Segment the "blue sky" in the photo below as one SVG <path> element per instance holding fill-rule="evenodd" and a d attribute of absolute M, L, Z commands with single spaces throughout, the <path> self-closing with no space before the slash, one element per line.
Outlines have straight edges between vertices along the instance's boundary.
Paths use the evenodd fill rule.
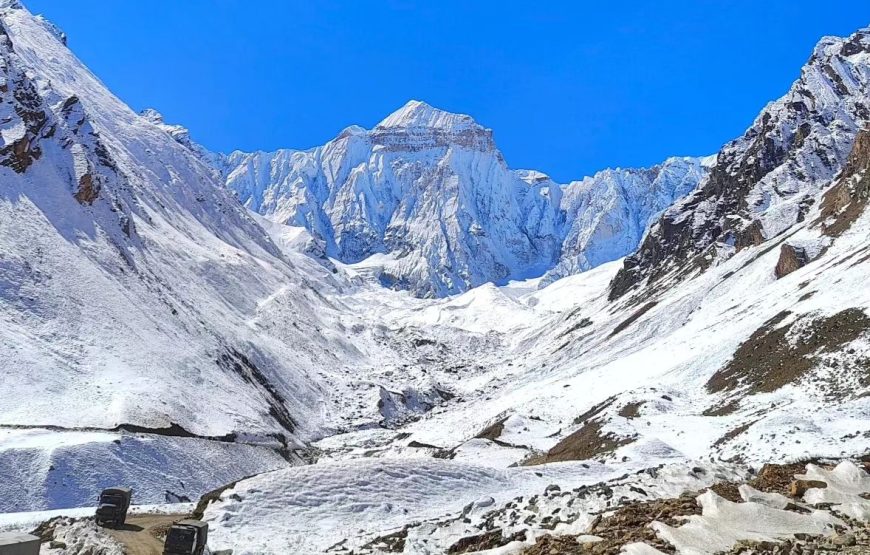
<path fill-rule="evenodd" d="M 369 128 L 410 99 L 421 99 L 439 108 L 470 114 L 493 131 L 510 167 L 539 169 L 564 182 L 607 167 L 651 165 L 671 155 L 701 155 L 715 152 L 724 142 L 740 135 L 767 102 L 785 93 L 821 35 L 845 35 L 870 23 L 868 0 L 647 1 L 571 2 L 410 1 L 152 0 L 148 2 L 92 0 L 24 0 L 31 12 L 44 14 L 68 33 L 70 46 L 110 88 L 134 108 L 156 107 L 171 122 L 189 127 L 195 140 L 214 150 L 304 148 L 324 143 L 352 123 Z"/>

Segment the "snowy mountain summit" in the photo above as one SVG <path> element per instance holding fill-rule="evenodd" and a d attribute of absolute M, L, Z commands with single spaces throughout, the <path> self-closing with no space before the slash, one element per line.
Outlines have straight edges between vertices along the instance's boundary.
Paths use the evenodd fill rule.
<path fill-rule="evenodd" d="M 471 116 L 447 112 L 433 107 L 424 102 L 416 100 L 411 100 L 398 110 L 387 117 L 376 126 L 376 130 L 384 132 L 389 130 L 397 132 L 426 134 L 433 133 L 442 133 L 446 135 L 452 135 L 445 143 L 452 142 L 462 134 L 467 133 L 473 135 L 479 133 L 491 138 L 491 131 L 485 129 L 476 122 Z M 488 149 L 494 147 L 490 141 L 483 149 Z"/>
<path fill-rule="evenodd" d="M 427 297 L 455 294 L 488 282 L 500 283 L 547 274 L 549 280 L 625 256 L 635 249 L 651 218 L 694 188 L 707 171 L 699 159 L 675 158 L 646 170 L 610 170 L 568 185 L 559 185 L 540 172 L 510 170 L 495 144 L 492 132 L 469 116 L 446 112 L 414 99 L 368 131 L 356 126 L 347 128 L 326 145 L 306 151 L 282 150 L 270 153 L 232 153 L 223 164 L 227 184 L 247 207 L 279 223 L 305 227 L 315 238 L 323 242 L 326 254 L 344 263 L 355 264 L 375 274 L 383 285 Z"/>

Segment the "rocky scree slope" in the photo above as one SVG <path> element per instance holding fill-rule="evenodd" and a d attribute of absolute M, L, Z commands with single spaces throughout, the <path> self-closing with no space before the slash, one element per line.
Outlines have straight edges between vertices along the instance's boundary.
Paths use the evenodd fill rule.
<path fill-rule="evenodd" d="M 438 297 L 462 292 L 487 282 L 503 283 L 547 274 L 546 282 L 623 257 L 635 249 L 651 219 L 694 188 L 706 173 L 706 163 L 694 158 L 672 158 L 650 169 L 608 170 L 569 185 L 559 185 L 538 171 L 511 171 L 494 142 L 492 133 L 468 116 L 445 112 L 413 100 L 368 131 L 353 125 L 324 146 L 305 151 L 281 150 L 275 152 L 231 153 L 218 163 L 228 186 L 248 208 L 282 224 L 305 227 L 319 243 L 311 248 L 348 264 L 363 262 L 386 287 L 408 290 L 420 297 Z"/>

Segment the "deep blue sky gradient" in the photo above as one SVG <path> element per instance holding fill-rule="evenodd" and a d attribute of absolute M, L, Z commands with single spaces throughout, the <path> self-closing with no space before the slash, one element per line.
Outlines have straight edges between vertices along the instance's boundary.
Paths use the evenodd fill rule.
<path fill-rule="evenodd" d="M 156 107 L 169 121 L 189 127 L 195 140 L 214 150 L 269 150 L 281 147 L 306 148 L 324 143 L 352 123 L 369 128 L 410 99 L 419 99 L 446 110 L 467 113 L 494 130 L 496 140 L 511 167 L 539 169 L 562 181 L 580 178 L 605 167 L 651 165 L 671 155 L 701 155 L 715 152 L 723 143 L 741 134 L 767 102 L 785 93 L 821 35 L 846 35 L 870 23 L 870 3 L 866 0 L 798 0 L 543 2 L 478 1 L 184 0 L 24 0 L 31 12 L 44 14 L 68 33 L 70 46 L 111 89 L 134 108 Z"/>

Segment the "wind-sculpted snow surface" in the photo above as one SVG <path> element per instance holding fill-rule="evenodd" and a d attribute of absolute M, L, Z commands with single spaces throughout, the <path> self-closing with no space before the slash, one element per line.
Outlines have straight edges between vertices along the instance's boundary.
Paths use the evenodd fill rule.
<path fill-rule="evenodd" d="M 244 546 L 238 553 L 322 552 L 347 534 L 359 529 L 385 530 L 402 525 L 411 513 L 415 518 L 439 516 L 462 507 L 463 499 L 508 488 L 512 483 L 507 473 L 497 470 L 436 460 L 392 461 L 379 459 L 371 461 L 355 461 L 351 464 L 331 464 L 302 467 L 262 475 L 223 493 L 220 502 L 209 511 L 218 515 L 210 524 L 214 544 L 217 548 Z"/>
<path fill-rule="evenodd" d="M 688 522 L 678 527 L 672 527 L 659 523 L 653 525 L 659 535 L 675 546 L 680 553 L 719 553 L 727 550 L 742 540 L 763 541 L 774 541 L 778 539 L 793 538 L 795 534 L 820 535 L 833 535 L 835 525 L 843 525 L 841 521 L 825 511 L 815 511 L 804 514 L 771 507 L 761 503 L 751 502 L 736 503 L 722 498 L 712 491 L 708 491 L 697 499 L 703 511 L 702 516 L 689 516 Z"/>
<path fill-rule="evenodd" d="M 675 157 L 654 168 L 639 170 L 609 170 L 563 187 L 537 171 L 511 171 L 493 142 L 492 131 L 481 126 L 469 116 L 445 112 L 413 100 L 369 131 L 351 126 L 326 145 L 306 151 L 286 150 L 231 154 L 220 164 L 228 185 L 249 208 L 277 222 L 305 228 L 325 245 L 325 253 L 341 261 L 373 267 L 382 285 L 427 297 L 455 294 L 488 282 L 498 283 L 548 274 L 548 281 L 626 256 L 636 248 L 651 218 L 693 189 L 707 172 L 700 159 Z"/>
<path fill-rule="evenodd" d="M 320 553 L 337 544 L 344 538 L 353 538 L 348 545 L 337 545 L 349 550 L 358 547 L 356 540 L 360 529 L 371 535 L 399 528 L 413 520 L 428 519 L 435 522 L 470 505 L 464 512 L 483 513 L 528 490 L 543 489 L 555 481 L 572 486 L 585 485 L 618 477 L 611 468 L 597 464 L 571 467 L 494 469 L 486 466 L 433 459 L 377 459 L 321 464 L 267 473 L 239 484 L 221 493 L 219 500 L 208 507 L 204 517 L 210 524 L 212 545 L 219 549 L 230 548 L 240 554 L 292 552 L 297 553 Z M 684 474 L 678 477 L 682 487 L 697 481 Z"/>

